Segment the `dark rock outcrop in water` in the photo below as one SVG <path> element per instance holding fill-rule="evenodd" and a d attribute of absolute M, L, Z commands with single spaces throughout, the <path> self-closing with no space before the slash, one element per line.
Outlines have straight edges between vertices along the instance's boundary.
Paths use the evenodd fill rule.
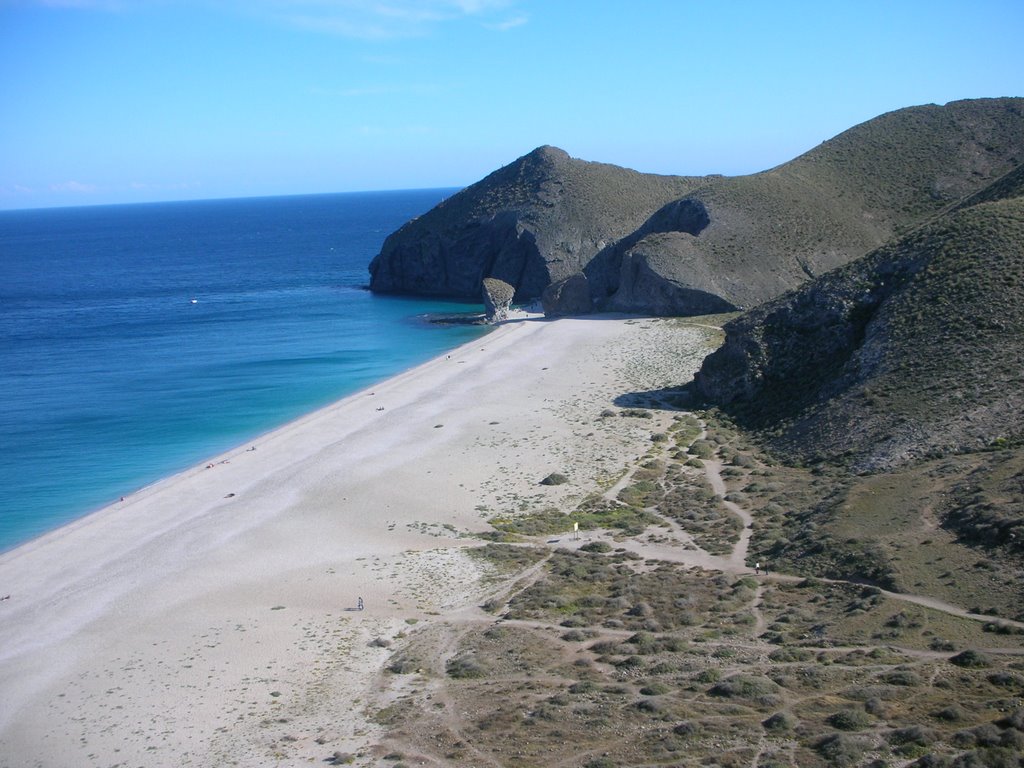
<path fill-rule="evenodd" d="M 726 343 L 705 360 L 695 382 L 700 393 L 733 415 L 744 426 L 762 431 L 780 453 L 804 460 L 844 461 L 861 471 L 889 469 L 926 457 L 1022 442 L 1024 431 L 1024 165 L 943 216 L 867 256 L 753 310 L 726 325 Z"/>
<path fill-rule="evenodd" d="M 686 177 L 658 176 L 576 159 L 553 147 L 539 148 L 455 195 L 390 236 L 371 265 L 371 290 L 477 298 L 484 277 L 496 277 L 514 286 L 518 302 L 539 297 L 547 286 L 580 272 L 586 274 L 592 301 L 596 308 L 665 315 L 697 314 L 755 306 L 882 245 L 895 235 L 920 224 L 1011 170 L 1024 156 L 1024 98 L 972 100 L 898 110 L 856 126 L 790 162 L 761 173 L 739 177 Z"/>

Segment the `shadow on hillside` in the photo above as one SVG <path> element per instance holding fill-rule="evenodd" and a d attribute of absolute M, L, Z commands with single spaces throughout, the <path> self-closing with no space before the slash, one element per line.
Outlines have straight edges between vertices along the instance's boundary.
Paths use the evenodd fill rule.
<path fill-rule="evenodd" d="M 618 396 L 613 401 L 614 405 L 623 408 L 642 408 L 658 410 L 675 411 L 689 410 L 697 406 L 699 402 L 691 384 L 646 391 L 625 393 Z"/>

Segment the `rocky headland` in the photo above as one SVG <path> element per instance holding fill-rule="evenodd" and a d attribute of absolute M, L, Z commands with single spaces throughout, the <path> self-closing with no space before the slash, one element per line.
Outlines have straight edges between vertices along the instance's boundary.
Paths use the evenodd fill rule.
<path fill-rule="evenodd" d="M 748 176 L 677 177 L 641 173 L 611 165 L 582 161 L 554 147 L 540 147 L 465 189 L 390 235 L 370 267 L 372 291 L 450 296 L 479 300 L 483 278 L 494 277 L 514 286 L 516 302 L 540 298 L 548 286 L 584 274 L 591 301 L 589 308 L 666 316 L 706 314 L 756 306 L 875 249 L 981 190 L 1024 160 L 1024 99 L 1007 98 L 964 101 L 900 109 L 860 124 L 781 166 Z M 571 306 L 551 305 L 555 314 L 579 314 L 586 309 L 575 289 Z"/>

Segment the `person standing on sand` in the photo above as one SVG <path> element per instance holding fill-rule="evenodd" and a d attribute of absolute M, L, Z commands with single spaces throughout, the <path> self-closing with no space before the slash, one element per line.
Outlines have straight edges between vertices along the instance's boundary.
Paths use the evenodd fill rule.
<path fill-rule="evenodd" d="M 364 608 L 364 602 L 362 597 L 360 596 L 357 600 L 357 610 L 362 611 Z"/>

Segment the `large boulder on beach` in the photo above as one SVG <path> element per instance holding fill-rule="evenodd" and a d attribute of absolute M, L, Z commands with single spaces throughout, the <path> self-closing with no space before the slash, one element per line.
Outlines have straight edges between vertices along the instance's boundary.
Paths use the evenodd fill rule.
<path fill-rule="evenodd" d="M 582 315 L 592 313 L 593 307 L 588 278 L 583 274 L 578 273 L 549 285 L 543 292 L 541 298 L 544 314 L 550 317 Z"/>
<path fill-rule="evenodd" d="M 487 323 L 496 323 L 507 319 L 511 303 L 515 293 L 515 288 L 508 283 L 499 279 L 489 277 L 482 280 L 482 297 L 485 308 L 485 315 Z"/>

